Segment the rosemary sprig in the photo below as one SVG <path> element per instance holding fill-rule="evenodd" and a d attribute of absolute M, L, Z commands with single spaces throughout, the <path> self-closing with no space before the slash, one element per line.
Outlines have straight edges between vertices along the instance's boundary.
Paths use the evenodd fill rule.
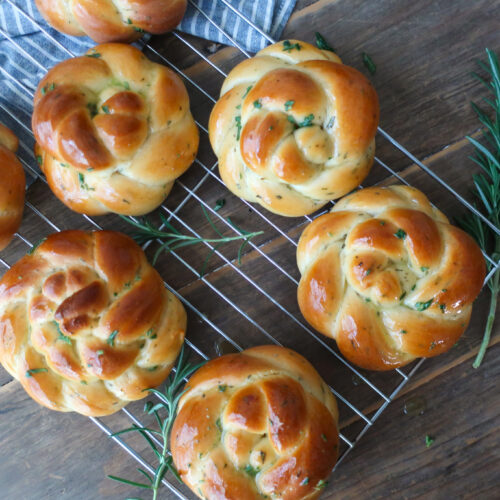
<path fill-rule="evenodd" d="M 217 238 L 204 238 L 186 235 L 178 231 L 168 220 L 163 213 L 159 215 L 164 229 L 160 227 L 155 227 L 147 218 L 143 218 L 141 222 L 135 221 L 122 215 L 121 218 L 133 226 L 138 230 L 132 236 L 137 243 L 142 245 L 150 241 L 160 240 L 161 244 L 155 253 L 153 260 L 153 264 L 156 262 L 160 254 L 164 251 L 173 251 L 183 247 L 205 242 L 215 244 L 204 262 L 200 272 L 200 277 L 203 276 L 208 262 L 213 253 L 223 244 L 235 241 L 242 241 L 238 253 L 238 264 L 241 264 L 242 251 L 252 238 L 263 234 L 263 231 L 250 232 L 242 229 L 237 226 L 228 218 L 226 219 L 230 225 L 234 227 L 241 234 L 231 237 L 225 236 L 221 233 L 212 220 L 203 206 L 201 205 L 202 210 L 209 224 L 219 237 Z"/>
<path fill-rule="evenodd" d="M 492 50 L 486 49 L 489 66 L 478 60 L 479 65 L 488 75 L 489 82 L 474 72 L 473 76 L 477 79 L 493 94 L 493 98 L 483 98 L 484 103 L 493 110 L 492 116 L 473 102 L 472 106 L 480 121 L 485 128 L 483 134 L 484 144 L 469 136 L 466 137 L 474 147 L 474 155 L 469 158 L 482 168 L 482 172 L 473 175 L 475 204 L 496 228 L 500 226 L 500 67 L 498 57 Z M 498 263 L 500 259 L 500 237 L 483 220 L 473 213 L 468 213 L 457 219 L 460 226 L 474 237 L 484 252 L 491 256 L 494 262 Z M 498 269 L 487 283 L 491 292 L 489 312 L 482 342 L 473 367 L 478 368 L 482 361 L 490 341 L 491 333 L 496 313 L 497 301 L 500 288 L 500 274 Z M 492 270 L 492 264 L 487 261 L 488 271 Z"/>
<path fill-rule="evenodd" d="M 155 404 L 149 401 L 145 404 L 144 411 L 150 415 L 154 415 L 159 429 L 155 429 L 134 425 L 111 435 L 112 437 L 131 432 L 138 432 L 152 449 L 158 462 L 153 476 L 148 472 L 140 468 L 136 469 L 147 478 L 147 484 L 112 475 L 107 475 L 110 479 L 133 486 L 151 490 L 153 495 L 151 499 L 156 500 L 165 474 L 170 471 L 181 483 L 181 479 L 175 467 L 170 453 L 169 444 L 170 433 L 176 414 L 178 403 L 185 390 L 181 390 L 185 380 L 189 378 L 196 370 L 202 366 L 205 362 L 193 366 L 187 362 L 187 358 L 184 354 L 184 345 L 178 359 L 176 367 L 167 380 L 164 391 L 153 389 L 145 389 L 158 397 L 159 402 Z M 161 445 L 152 440 L 152 436 L 156 436 Z M 166 416 L 162 417 L 163 412 L 166 412 Z"/>

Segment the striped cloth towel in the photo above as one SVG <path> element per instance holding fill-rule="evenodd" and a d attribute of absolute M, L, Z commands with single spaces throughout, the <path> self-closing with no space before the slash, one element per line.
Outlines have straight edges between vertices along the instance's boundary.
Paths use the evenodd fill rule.
<path fill-rule="evenodd" d="M 67 36 L 50 28 L 40 15 L 33 0 L 0 0 L 0 121 L 13 130 L 20 138 L 21 148 L 18 155 L 29 165 L 33 165 L 31 125 L 32 98 L 38 82 L 49 68 L 69 57 L 82 54 L 95 44 L 89 38 Z M 224 44 L 232 44 L 231 40 L 225 36 L 224 32 L 233 39 L 236 45 L 250 52 L 255 52 L 266 46 L 269 42 L 262 34 L 231 9 L 229 5 L 248 18 L 271 38 L 279 38 L 282 31 L 295 5 L 296 0 L 189 0 L 187 12 L 179 27 L 181 31 Z"/>

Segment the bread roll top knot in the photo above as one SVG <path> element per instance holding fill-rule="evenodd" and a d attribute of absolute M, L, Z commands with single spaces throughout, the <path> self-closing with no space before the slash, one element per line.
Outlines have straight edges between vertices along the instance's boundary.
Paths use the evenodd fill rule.
<path fill-rule="evenodd" d="M 0 280 L 0 360 L 9 373 L 19 380 L 31 397 L 44 406 L 61 411 L 73 411 L 94 416 L 114 413 L 130 401 L 146 397 L 145 389 L 156 386 L 166 378 L 183 342 L 186 324 L 186 314 L 180 302 L 165 288 L 159 275 L 150 265 L 140 247 L 128 237 L 120 233 L 109 231 L 88 232 L 80 231 L 64 231 L 50 236 L 35 249 L 33 253 L 22 258 Z"/>
<path fill-rule="evenodd" d="M 44 18 L 56 29 L 64 33 L 75 36 L 88 36 L 98 43 L 111 42 L 131 42 L 140 38 L 145 31 L 154 34 L 162 34 L 176 27 L 181 21 L 187 6 L 186 0 L 72 0 L 35 0 L 36 5 Z"/>
<path fill-rule="evenodd" d="M 260 346 L 210 361 L 195 373 L 187 384 L 187 390 L 181 399 L 171 435 L 171 449 L 175 464 L 183 480 L 197 496 L 208 499 L 221 498 L 244 500 L 263 497 L 288 499 L 317 498 L 336 461 L 338 453 L 338 413 L 335 399 L 314 368 L 301 356 L 291 350 L 275 346 Z"/>
<path fill-rule="evenodd" d="M 37 143 L 39 161 L 51 188 L 59 199 L 75 211 L 93 215 L 113 212 L 130 215 L 144 214 L 156 208 L 168 194 L 175 179 L 187 169 L 195 158 L 198 146 L 198 132 L 190 111 L 188 94 L 181 80 L 170 70 L 149 60 L 136 48 L 120 44 L 103 44 L 92 49 L 84 56 L 67 60 L 52 68 L 40 83 L 34 100 L 33 129 Z"/>
<path fill-rule="evenodd" d="M 223 85 L 220 98 L 211 114 L 209 128 L 211 143 L 218 157 L 221 175 L 228 188 L 237 195 L 282 215 L 296 216 L 311 213 L 330 200 L 340 197 L 359 185 L 370 169 L 374 155 L 374 136 L 377 128 L 379 112 L 377 95 L 368 80 L 356 70 L 343 64 L 333 52 L 320 50 L 307 43 L 291 40 L 272 45 L 262 50 L 253 58 L 242 62 L 231 71 Z"/>
<path fill-rule="evenodd" d="M 23 168 L 15 154 L 18 148 L 18 140 L 15 134 L 9 129 L 0 123 L 0 234 L 0 251 L 4 249 L 10 242 L 13 236 L 18 229 L 21 223 L 24 205 L 26 180 Z"/>
<path fill-rule="evenodd" d="M 302 275 L 298 290 L 299 305 L 306 320 L 320 332 L 335 339 L 343 355 L 357 365 L 367 369 L 384 370 L 400 367 L 418 357 L 436 356 L 452 347 L 464 331 L 470 318 L 473 302 L 480 292 L 485 276 L 485 263 L 480 249 L 474 240 L 463 231 L 449 224 L 447 218 L 429 202 L 425 195 L 416 189 L 404 186 L 393 186 L 386 188 L 371 188 L 363 189 L 340 200 L 330 212 L 314 220 L 304 231 L 298 244 L 297 261 Z"/>

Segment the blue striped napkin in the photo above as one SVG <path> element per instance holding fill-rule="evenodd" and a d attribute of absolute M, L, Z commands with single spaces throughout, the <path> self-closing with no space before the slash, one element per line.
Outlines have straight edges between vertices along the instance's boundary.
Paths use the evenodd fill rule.
<path fill-rule="evenodd" d="M 37 84 L 48 68 L 73 55 L 80 55 L 96 44 L 87 37 L 72 37 L 59 33 L 48 26 L 39 13 L 32 0 L 0 0 L 0 120 L 17 134 L 21 143 L 21 148 L 18 154 L 28 168 L 35 167 L 33 160 L 33 138 L 31 134 L 31 122 L 32 100 Z M 223 30 L 241 47 L 250 52 L 256 52 L 269 43 L 264 36 L 228 7 L 229 4 L 247 17 L 265 33 L 272 38 L 279 38 L 297 0 L 189 0 L 188 9 L 184 18 L 179 27 L 181 31 L 224 44 L 233 44 L 224 34 Z"/>

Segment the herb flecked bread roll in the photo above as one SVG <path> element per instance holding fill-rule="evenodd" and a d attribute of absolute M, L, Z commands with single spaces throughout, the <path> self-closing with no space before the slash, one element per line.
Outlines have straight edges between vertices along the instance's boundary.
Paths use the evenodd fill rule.
<path fill-rule="evenodd" d="M 50 25 L 61 32 L 75 36 L 88 36 L 98 43 L 111 42 L 131 42 L 140 38 L 145 31 L 154 34 L 162 34 L 172 29 L 180 23 L 185 12 L 187 4 L 186 0 L 72 0 L 34 0 L 40 12 Z"/>
<path fill-rule="evenodd" d="M 38 160 L 52 190 L 59 199 L 76 212 L 95 215 L 111 212 L 128 215 L 141 215 L 151 211 L 161 204 L 172 188 L 175 179 L 187 170 L 196 156 L 199 138 L 198 131 L 190 111 L 188 94 L 182 81 L 171 71 L 162 65 L 151 62 L 136 48 L 122 44 L 104 44 L 95 47 L 84 56 L 66 60 L 52 68 L 39 84 L 34 100 L 34 110 L 32 122 Z"/>
<path fill-rule="evenodd" d="M 393 186 L 386 188 L 369 188 L 360 190 L 340 200 L 329 213 L 316 218 L 305 230 L 300 239 L 297 252 L 298 266 L 302 275 L 298 289 L 298 302 L 305 319 L 320 332 L 335 339 L 342 354 L 353 363 L 365 369 L 386 370 L 404 365 L 419 357 L 433 357 L 450 349 L 464 332 L 470 319 L 473 303 L 480 291 L 485 277 L 485 263 L 480 248 L 473 239 L 462 230 L 450 225 L 446 217 L 432 205 L 422 192 L 406 186 Z"/>
<path fill-rule="evenodd" d="M 20 382 L 31 397 L 43 406 L 60 411 L 75 411 L 84 415 L 99 416 L 114 413 L 129 402 L 146 396 L 144 389 L 157 386 L 167 377 L 182 345 L 186 326 L 185 310 L 177 298 L 167 291 L 159 275 L 147 261 L 142 249 L 126 235 L 110 231 L 87 232 L 81 231 L 66 231 L 51 235 L 30 254 L 22 258 L 0 280 L 0 361 L 7 371 Z"/>
<path fill-rule="evenodd" d="M 183 480 L 198 497 L 207 499 L 250 500 L 264 498 L 295 500 L 318 498 L 338 457 L 338 411 L 334 396 L 310 363 L 294 351 L 276 346 L 260 346 L 235 354 L 226 355 L 208 362 L 191 377 L 180 401 L 171 436 L 171 449 L 174 462 Z"/>
<path fill-rule="evenodd" d="M 14 133 L 0 123 L 0 235 L 0 251 L 4 249 L 10 242 L 14 234 L 18 229 L 21 223 L 24 205 L 26 179 L 22 166 L 20 162 L 15 155 L 18 148 L 18 140 Z"/>
<path fill-rule="evenodd" d="M 228 188 L 236 195 L 249 201 L 258 203 L 270 211 L 287 216 L 300 216 L 314 212 L 329 201 L 341 197 L 359 185 L 367 175 L 372 165 L 375 151 L 374 138 L 378 124 L 379 114 L 378 99 L 375 91 L 367 79 L 355 69 L 342 64 L 340 58 L 331 51 L 321 50 L 307 43 L 295 40 L 287 40 L 270 46 L 257 53 L 255 57 L 241 62 L 230 72 L 223 85 L 220 98 L 210 115 L 209 130 L 211 144 L 219 160 L 220 175 Z"/>

